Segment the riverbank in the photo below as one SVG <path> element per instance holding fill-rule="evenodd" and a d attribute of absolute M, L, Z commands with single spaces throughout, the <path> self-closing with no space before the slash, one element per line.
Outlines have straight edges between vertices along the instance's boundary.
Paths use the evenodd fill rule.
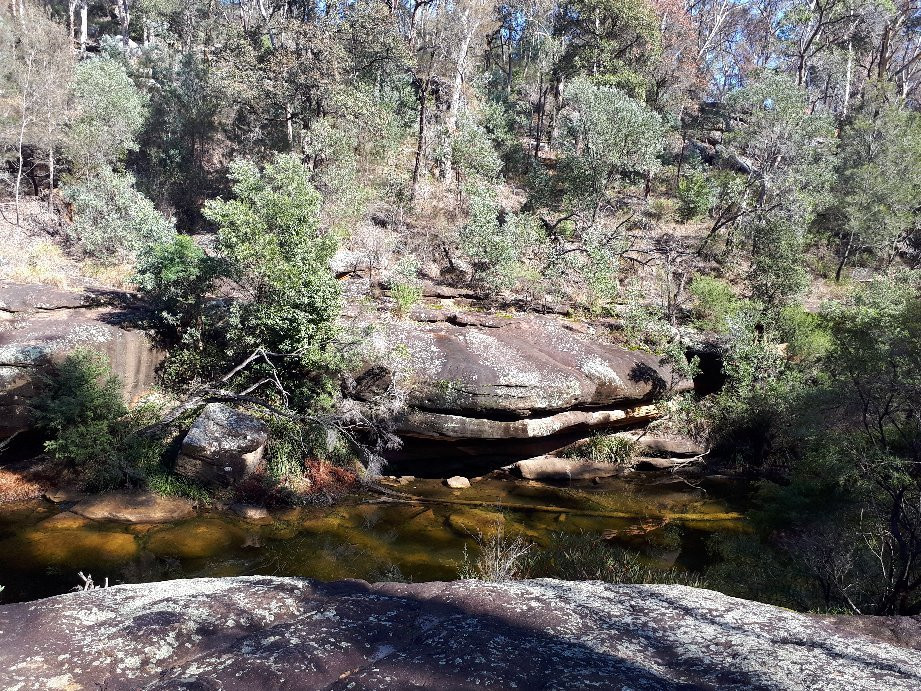
<path fill-rule="evenodd" d="M 27 600 L 66 592 L 78 583 L 77 572 L 92 573 L 97 582 L 148 582 L 180 577 L 227 576 L 260 574 L 310 577 L 325 580 L 360 578 L 368 580 L 450 580 L 458 577 L 466 555 L 475 556 L 480 542 L 501 530 L 507 539 L 522 538 L 539 550 L 561 533 L 629 550 L 652 568 L 701 572 L 707 563 L 706 539 L 717 532 L 744 530 L 744 491 L 715 486 L 707 492 L 664 474 L 659 477 L 621 478 L 554 484 L 520 480 L 484 478 L 463 489 L 451 489 L 435 478 L 393 481 L 384 493 L 354 494 L 335 506 L 264 508 L 240 505 L 218 508 L 197 508 L 185 501 L 119 493 L 89 497 L 64 493 L 47 498 L 0 506 L 0 571 L 4 587 L 1 601 Z"/>

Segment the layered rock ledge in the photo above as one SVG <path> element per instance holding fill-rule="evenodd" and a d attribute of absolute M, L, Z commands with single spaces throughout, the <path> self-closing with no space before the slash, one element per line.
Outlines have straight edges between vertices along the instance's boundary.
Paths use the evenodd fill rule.
<path fill-rule="evenodd" d="M 596 428 L 629 427 L 648 422 L 657 412 L 649 403 L 668 389 L 686 390 L 693 383 L 675 380 L 671 369 L 655 354 L 629 350 L 606 342 L 591 326 L 554 317 L 529 314 L 488 315 L 447 310 L 429 310 L 413 319 L 382 318 L 376 322 L 368 350 L 374 365 L 356 378 L 354 396 L 368 401 L 401 391 L 406 404 L 405 413 L 396 420 L 396 431 L 406 436 L 437 440 L 492 439 L 533 439 Z"/>
<path fill-rule="evenodd" d="M 499 583 L 474 582 L 369 585 L 361 581 L 323 583 L 287 578 L 245 577 L 222 579 L 199 579 L 117 587 L 0 607 L 0 687 L 22 689 L 259 689 L 508 688 L 531 689 L 612 688 L 653 689 L 915 689 L 921 687 L 921 654 L 914 646 L 921 637 L 921 621 L 901 622 L 902 639 L 882 619 L 851 630 L 840 620 L 808 616 L 707 591 L 678 586 L 614 585 L 546 580 Z"/>

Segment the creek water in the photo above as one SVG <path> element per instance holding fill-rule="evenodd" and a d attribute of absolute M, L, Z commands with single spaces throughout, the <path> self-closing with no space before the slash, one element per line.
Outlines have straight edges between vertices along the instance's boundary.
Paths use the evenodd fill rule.
<path fill-rule="evenodd" d="M 507 537 L 523 536 L 539 549 L 557 532 L 577 532 L 608 540 L 640 553 L 655 567 L 672 567 L 699 571 L 707 567 L 707 538 L 718 532 L 745 530 L 743 488 L 724 485 L 694 487 L 673 477 L 614 478 L 562 486 L 514 480 L 484 479 L 463 490 L 451 490 L 436 480 L 418 480 L 392 489 L 423 499 L 417 502 L 395 502 L 376 495 L 359 496 L 332 507 L 299 507 L 273 512 L 270 519 L 252 523 L 222 512 L 203 512 L 191 520 L 153 525 L 90 521 L 68 511 L 69 507 L 40 500 L 0 506 L 0 602 L 24 601 L 63 593 L 78 585 L 78 571 L 92 574 L 96 582 L 134 583 L 186 577 L 256 575 L 298 576 L 326 580 L 348 578 L 425 581 L 457 579 L 467 553 L 476 554 L 478 536 L 488 536 L 501 525 Z"/>

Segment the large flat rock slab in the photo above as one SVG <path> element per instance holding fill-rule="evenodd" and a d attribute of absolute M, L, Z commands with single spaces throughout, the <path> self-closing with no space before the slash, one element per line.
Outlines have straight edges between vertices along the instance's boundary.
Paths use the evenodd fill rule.
<path fill-rule="evenodd" d="M 459 416 L 499 419 L 525 418 L 587 407 L 621 408 L 650 401 L 673 385 L 686 389 L 691 382 L 673 382 L 671 370 L 659 356 L 604 343 L 600 334 L 577 332 L 558 319 L 533 315 L 493 315 L 488 318 L 472 312 L 477 318 L 427 322 L 381 318 L 375 325 L 370 347 L 375 359 L 393 372 L 397 386 L 405 389 L 409 406 L 416 410 L 451 413 Z"/>
<path fill-rule="evenodd" d="M 0 287 L 0 312 L 14 313 L 64 309 L 71 309 L 91 305 L 95 300 L 88 294 L 84 292 L 68 290 L 52 286 L 37 284 L 28 284 L 4 282 Z"/>
<path fill-rule="evenodd" d="M 500 689 L 701 689 L 921 689 L 921 657 L 916 650 L 886 642 L 869 631 L 847 631 L 832 621 L 682 586 L 648 585 L 613 586 L 594 582 L 529 581 L 502 583 L 462 582 L 370 585 L 360 581 L 327 583 L 264 577 L 201 579 L 117 587 L 0 607 L 0 686 L 5 688 L 132 689 Z"/>

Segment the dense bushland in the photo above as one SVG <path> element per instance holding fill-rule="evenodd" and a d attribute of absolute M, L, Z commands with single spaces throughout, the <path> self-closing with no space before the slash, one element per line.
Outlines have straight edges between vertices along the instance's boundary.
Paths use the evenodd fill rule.
<path fill-rule="evenodd" d="M 395 318 L 405 318 L 421 300 L 426 281 L 474 290 L 487 308 L 561 310 L 610 325 L 611 338 L 658 352 L 691 374 L 684 352 L 705 343 L 721 353 L 726 387 L 704 401 L 671 400 L 669 424 L 709 438 L 711 463 L 761 479 L 762 520 L 755 535 L 716 546 L 728 575 L 755 564 L 746 592 L 800 606 L 914 613 L 921 607 L 921 461 L 918 442 L 918 361 L 921 164 L 919 24 L 914 3 L 769 0 L 765 2 L 638 0 L 488 3 L 483 0 L 317 3 L 296 0 L 80 3 L 31 0 L 0 10 L 0 134 L 3 223 L 46 226 L 74 257 L 121 269 L 154 310 L 150 326 L 170 349 L 162 384 L 180 400 L 214 394 L 254 404 L 289 432 L 277 445 L 279 476 L 293 477 L 316 455 L 349 454 L 350 428 L 339 414 L 338 378 L 362 340 L 339 320 L 343 299 L 330 260 L 347 252 L 373 300 L 388 290 Z M 84 361 L 85 376 L 67 363 L 41 408 L 55 455 L 75 466 L 90 466 L 100 485 L 132 480 L 120 459 L 129 413 L 85 383 L 103 374 Z M 27 218 L 27 197 L 48 202 L 41 220 Z M 592 452 L 613 460 L 624 454 L 596 439 Z"/>

